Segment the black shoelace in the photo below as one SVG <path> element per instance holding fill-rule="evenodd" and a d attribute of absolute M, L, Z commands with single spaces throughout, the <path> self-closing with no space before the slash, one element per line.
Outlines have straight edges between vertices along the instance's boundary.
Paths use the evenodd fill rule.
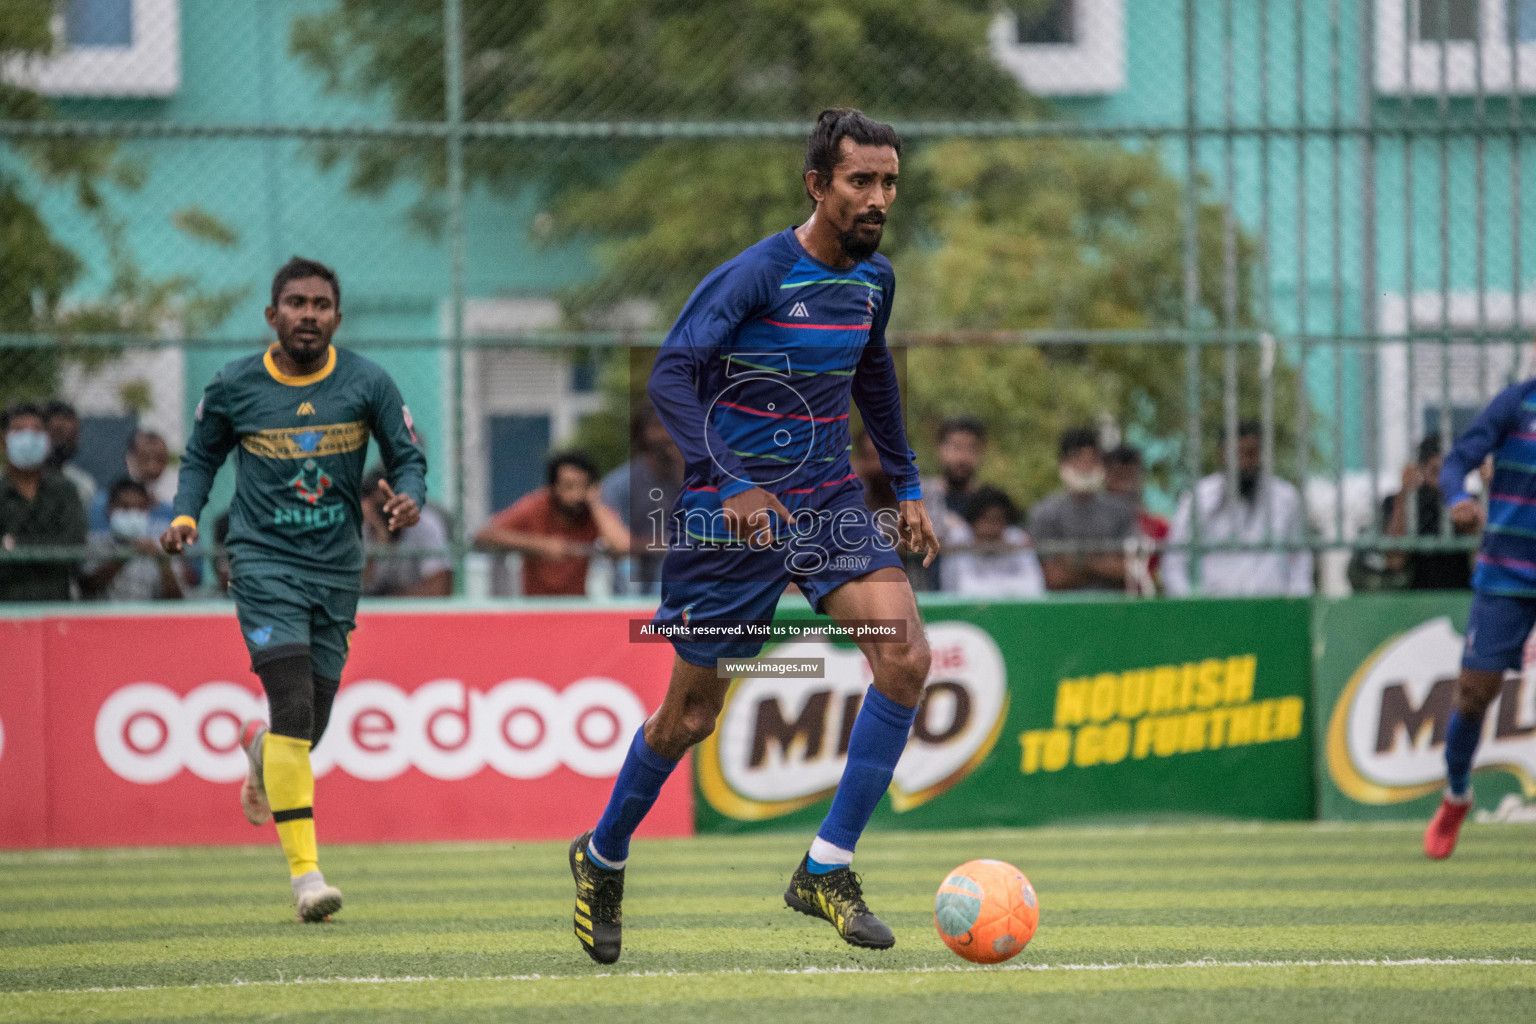
<path fill-rule="evenodd" d="M 592 916 L 595 921 L 611 923 L 617 919 L 621 907 L 623 892 L 623 874 L 616 872 L 596 872 L 591 899 Z"/>
<path fill-rule="evenodd" d="M 825 883 L 833 896 L 846 902 L 854 913 L 868 913 L 868 909 L 862 898 L 861 879 L 850 869 L 843 869 L 824 876 Z"/>

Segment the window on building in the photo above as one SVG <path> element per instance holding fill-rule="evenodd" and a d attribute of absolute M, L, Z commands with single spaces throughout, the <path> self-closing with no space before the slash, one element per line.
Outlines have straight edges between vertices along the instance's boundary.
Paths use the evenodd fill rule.
<path fill-rule="evenodd" d="M 64 10 L 64 33 L 66 42 L 70 47 L 91 46 L 130 47 L 133 43 L 133 0 L 70 0 Z"/>
<path fill-rule="evenodd" d="M 1513 88 L 1525 93 L 1536 91 L 1536 0 L 1372 0 L 1375 6 L 1377 90 L 1385 94 L 1436 95 L 1443 89 L 1447 94 L 1465 96 L 1481 91 L 1492 96 Z"/>
<path fill-rule="evenodd" d="M 1030 92 L 1040 95 L 1081 96 L 1103 95 L 1119 91 L 1125 84 L 1125 0 L 1010 0 L 994 18 L 989 33 L 989 48 L 995 61 L 1018 79 Z"/>
<path fill-rule="evenodd" d="M 1018 43 L 1026 45 L 1070 45 L 1076 41 L 1075 30 L 1076 0 L 1036 0 L 1031 3 L 1016 3 L 1012 5 L 1016 20 L 1016 38 Z"/>
<path fill-rule="evenodd" d="M 1536 0 L 1509 0 L 1508 16 L 1511 30 L 1516 42 L 1536 42 Z"/>
<path fill-rule="evenodd" d="M 1421 42 L 1458 42 L 1473 41 L 1478 38 L 1479 0 L 1415 0 L 1415 38 Z"/>
<path fill-rule="evenodd" d="M 51 96 L 102 98 L 161 98 L 173 95 L 179 89 L 181 60 L 180 0 L 65 0 L 57 5 L 59 16 L 53 19 L 56 46 L 52 55 L 0 57 L 0 82 Z"/>

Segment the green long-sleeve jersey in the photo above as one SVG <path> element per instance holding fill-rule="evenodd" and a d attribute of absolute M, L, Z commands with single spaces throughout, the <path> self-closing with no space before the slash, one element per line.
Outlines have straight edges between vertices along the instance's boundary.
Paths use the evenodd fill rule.
<path fill-rule="evenodd" d="M 195 522 L 206 504 L 216 472 L 232 450 L 236 452 L 236 482 L 227 541 L 233 576 L 300 573 L 335 586 L 356 587 L 365 562 L 360 495 L 370 434 L 379 441 L 391 488 L 424 505 L 426 460 L 416 441 L 409 413 L 394 382 L 382 368 L 360 355 L 332 347 L 325 368 L 300 378 L 282 374 L 273 358 L 275 345 L 264 354 L 241 358 L 225 365 L 206 388 L 180 469 L 174 512 Z"/>

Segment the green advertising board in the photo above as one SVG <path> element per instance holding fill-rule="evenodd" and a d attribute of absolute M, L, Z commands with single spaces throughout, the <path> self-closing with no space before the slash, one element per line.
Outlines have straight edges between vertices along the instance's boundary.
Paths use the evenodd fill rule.
<path fill-rule="evenodd" d="M 928 690 L 889 794 L 874 814 L 873 827 L 932 828 L 1035 825 L 1050 822 L 1181 816 L 1298 819 L 1313 817 L 1309 602 L 1298 599 L 991 603 L 924 602 L 924 615 L 933 658 Z M 824 814 L 846 759 L 847 738 L 870 677 L 867 662 L 852 644 L 815 639 L 766 647 L 763 657 L 824 658 L 821 679 L 740 678 L 733 681 L 716 732 L 695 750 L 696 820 L 700 832 L 735 832 L 769 828 L 813 828 Z M 807 614 L 780 616 L 779 622 L 807 619 Z"/>
<path fill-rule="evenodd" d="M 1444 745 L 1471 598 L 1470 592 L 1363 596 L 1317 603 L 1314 613 L 1317 771 L 1320 817 L 1335 819 L 1428 819 L 1437 805 L 1445 782 Z M 1526 801 L 1536 796 L 1536 690 L 1525 677 L 1511 674 L 1488 712 L 1474 770 L 1477 817 L 1483 820 L 1529 817 Z"/>

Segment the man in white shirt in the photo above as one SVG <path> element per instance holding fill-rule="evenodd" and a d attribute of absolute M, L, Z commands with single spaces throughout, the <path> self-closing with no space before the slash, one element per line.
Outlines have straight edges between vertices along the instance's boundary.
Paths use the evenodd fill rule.
<path fill-rule="evenodd" d="M 1043 572 L 1026 533 L 1018 526 L 1019 511 L 1007 494 L 994 486 L 984 485 L 972 491 L 966 506 L 966 515 L 963 519 L 951 511 L 945 514 L 954 518 L 947 525 L 951 542 L 961 549 L 945 557 L 941 575 L 944 592 L 984 599 L 1003 598 L 1040 598 L 1046 593 Z"/>
<path fill-rule="evenodd" d="M 1305 540 L 1305 524 L 1300 495 L 1296 486 L 1262 473 L 1262 431 L 1256 422 L 1245 422 L 1239 426 L 1237 493 L 1231 493 L 1225 472 L 1212 473 L 1199 481 L 1193 495 L 1187 491 L 1182 497 L 1168 538 L 1169 550 L 1163 560 L 1163 580 L 1167 594 L 1178 596 L 1192 594 L 1189 551 L 1179 549 L 1192 541 L 1192 508 L 1198 503 L 1200 545 L 1234 544 L 1299 543 Z M 1313 591 L 1313 566 L 1311 552 L 1304 550 L 1201 552 L 1199 589 L 1201 594 L 1253 596 L 1274 595 L 1309 596 Z"/>

